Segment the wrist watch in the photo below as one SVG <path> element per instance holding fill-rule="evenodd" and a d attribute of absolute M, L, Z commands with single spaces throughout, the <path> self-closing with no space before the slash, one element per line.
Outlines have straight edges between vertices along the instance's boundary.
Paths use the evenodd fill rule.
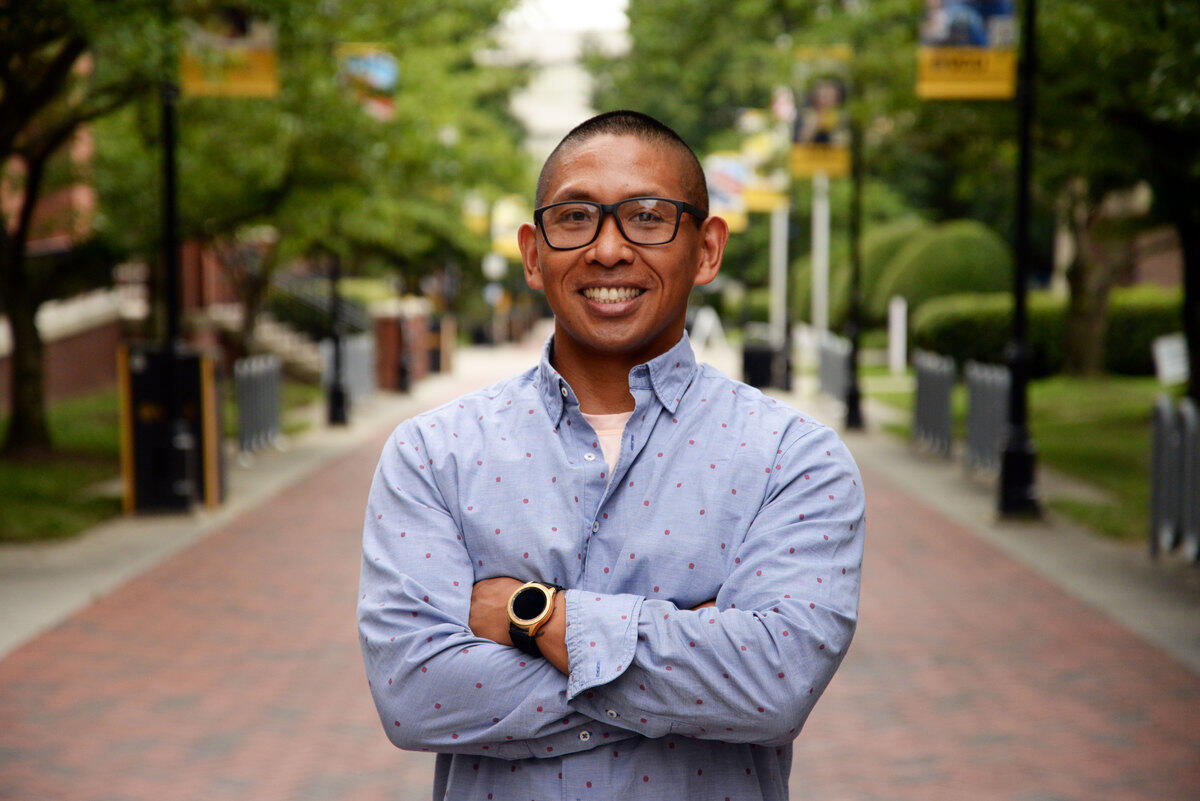
<path fill-rule="evenodd" d="M 530 581 L 518 588 L 510 598 L 508 605 L 509 633 L 514 645 L 527 654 L 537 657 L 543 656 L 534 639 L 539 631 L 551 617 L 554 609 L 554 595 L 563 588 L 559 586 Z"/>

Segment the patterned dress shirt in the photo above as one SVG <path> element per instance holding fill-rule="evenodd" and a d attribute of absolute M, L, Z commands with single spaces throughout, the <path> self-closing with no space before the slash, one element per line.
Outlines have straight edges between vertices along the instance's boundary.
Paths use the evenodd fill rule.
<path fill-rule="evenodd" d="M 437 752 L 433 799 L 511 801 L 670 799 L 745 801 L 787 799 L 793 740 L 845 654 L 856 625 L 863 543 L 864 493 L 852 458 L 831 429 L 696 360 L 686 336 L 671 350 L 628 373 L 635 408 L 622 436 L 620 455 L 612 473 L 570 387 L 551 365 L 552 338 L 536 368 L 403 422 L 388 440 L 374 477 L 366 512 L 358 622 L 368 680 L 387 735 L 399 748 Z M 467 625 L 473 583 L 499 575 L 566 586 L 567 676 L 544 660 L 475 636 Z M 715 598 L 716 608 L 691 609 Z"/>

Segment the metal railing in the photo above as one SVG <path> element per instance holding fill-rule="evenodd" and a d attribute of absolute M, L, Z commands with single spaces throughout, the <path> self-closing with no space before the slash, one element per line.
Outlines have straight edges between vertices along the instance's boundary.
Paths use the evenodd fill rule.
<path fill-rule="evenodd" d="M 932 450 L 948 457 L 952 451 L 953 423 L 951 408 L 951 393 L 957 378 L 956 366 L 953 358 L 926 351 L 916 350 L 913 354 L 913 361 L 916 377 L 914 408 L 913 436 L 916 441 Z"/>
<path fill-rule="evenodd" d="M 820 391 L 844 402 L 850 382 L 850 366 L 851 344 L 849 340 L 830 333 L 823 333 L 818 344 L 818 385 Z"/>
<path fill-rule="evenodd" d="M 967 402 L 965 444 L 963 457 L 965 466 L 969 469 L 998 470 L 1007 430 L 1007 412 L 1010 388 L 1010 374 L 1007 367 L 968 361 L 963 369 L 967 392 Z"/>
<path fill-rule="evenodd" d="M 281 435 L 281 359 L 274 355 L 260 355 L 239 359 L 234 365 L 235 396 L 238 423 L 237 427 L 239 448 L 244 453 L 250 453 L 278 443 Z"/>
<path fill-rule="evenodd" d="M 301 277 L 279 277 L 273 281 L 269 305 L 276 315 L 314 340 L 319 340 L 329 335 L 332 303 L 328 280 L 323 278 Z M 364 304 L 341 295 L 338 300 L 337 311 L 343 332 L 358 333 L 372 330 L 373 323 L 370 315 Z"/>
<path fill-rule="evenodd" d="M 342 385 L 353 403 L 374 393 L 377 387 L 374 337 L 370 334 L 363 334 L 342 337 Z M 320 342 L 322 365 L 322 386 L 328 388 L 333 382 L 333 340 L 325 339 Z"/>
<path fill-rule="evenodd" d="M 1153 555 L 1178 549 L 1185 558 L 1194 562 L 1200 561 L 1200 411 L 1194 401 L 1185 397 L 1177 407 L 1169 397 L 1159 396 L 1154 409 L 1151 497 L 1151 516 L 1149 538 L 1150 551 Z"/>

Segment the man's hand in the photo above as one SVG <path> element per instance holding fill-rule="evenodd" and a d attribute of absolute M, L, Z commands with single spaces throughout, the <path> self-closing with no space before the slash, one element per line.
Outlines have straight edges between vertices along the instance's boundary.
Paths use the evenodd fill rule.
<path fill-rule="evenodd" d="M 509 624 L 507 614 L 507 608 L 510 596 L 525 583 L 511 577 L 495 577 L 475 583 L 473 587 L 469 617 L 469 626 L 475 635 L 501 644 L 511 646 L 512 642 L 508 632 Z"/>

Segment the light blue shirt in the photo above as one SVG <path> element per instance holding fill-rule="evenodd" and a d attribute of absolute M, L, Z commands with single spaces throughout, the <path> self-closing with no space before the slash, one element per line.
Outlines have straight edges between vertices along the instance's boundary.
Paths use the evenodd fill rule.
<path fill-rule="evenodd" d="M 793 740 L 844 656 L 856 626 L 863 545 L 864 496 L 858 469 L 831 429 L 696 360 L 685 335 L 671 350 L 628 373 L 634 404 L 612 475 L 572 389 L 551 365 L 552 339 L 538 367 L 403 422 L 389 438 L 376 471 L 366 510 L 358 621 L 368 681 L 386 732 L 399 748 L 437 752 L 434 800 L 555 801 L 578 799 L 683 799 L 711 801 L 787 798 Z M 473 635 L 468 624 L 472 584 L 497 575 L 564 585 L 569 675 L 542 660 Z M 715 597 L 717 607 L 690 611 Z"/>

